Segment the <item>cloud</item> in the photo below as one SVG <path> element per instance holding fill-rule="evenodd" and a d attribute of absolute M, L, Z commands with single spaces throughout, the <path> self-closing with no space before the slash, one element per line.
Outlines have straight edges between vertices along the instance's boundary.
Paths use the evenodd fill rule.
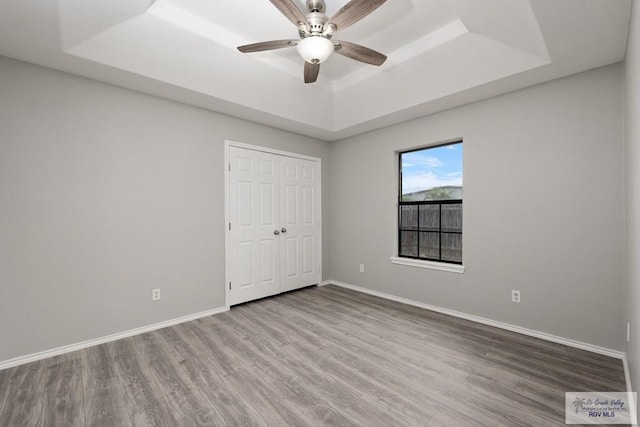
<path fill-rule="evenodd" d="M 410 161 L 403 161 L 403 167 L 423 167 L 436 168 L 443 167 L 444 164 L 439 158 L 431 156 L 424 156 L 426 157 L 420 156 L 421 157 L 416 156 L 412 156 Z"/>
<path fill-rule="evenodd" d="M 435 157 L 428 157 L 424 159 L 424 164 L 429 167 L 435 167 L 433 168 L 445 166 L 444 165 L 444 163 L 439 159 Z"/>

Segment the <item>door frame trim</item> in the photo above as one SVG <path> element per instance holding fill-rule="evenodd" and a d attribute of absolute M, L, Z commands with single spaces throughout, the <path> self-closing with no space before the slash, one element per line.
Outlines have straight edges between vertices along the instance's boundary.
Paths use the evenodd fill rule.
<path fill-rule="evenodd" d="M 318 255 L 319 281 L 318 285 L 322 283 L 322 248 L 323 244 L 322 233 L 322 167 L 321 158 L 314 157 L 301 154 L 274 149 L 266 147 L 238 142 L 229 140 L 225 140 L 224 155 L 225 210 L 224 214 L 225 220 L 224 226 L 225 234 L 225 281 L 224 285 L 225 291 L 225 306 L 226 310 L 230 310 L 229 293 L 229 287 L 230 279 L 229 275 L 230 231 L 228 225 L 230 221 L 230 167 L 229 148 L 233 147 L 283 156 L 306 160 L 313 161 L 318 163 L 319 193 L 320 206 L 318 207 L 320 220 L 319 229 Z"/>

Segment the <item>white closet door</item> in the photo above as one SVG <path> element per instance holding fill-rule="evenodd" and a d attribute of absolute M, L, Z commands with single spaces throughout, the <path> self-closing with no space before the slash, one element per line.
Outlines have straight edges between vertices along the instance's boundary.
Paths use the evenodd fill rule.
<path fill-rule="evenodd" d="M 280 236 L 273 231 L 279 230 L 280 212 L 279 158 L 271 154 L 233 147 L 229 147 L 230 170 L 229 175 L 229 210 L 231 231 L 229 237 L 229 270 L 230 288 L 229 301 L 231 305 L 256 299 L 279 293 L 281 288 L 280 273 Z"/>
<path fill-rule="evenodd" d="M 319 257 L 320 244 L 319 191 L 320 186 L 317 162 L 308 160 L 289 157 L 283 157 L 281 163 L 281 197 L 280 201 L 281 223 L 281 256 L 282 290 L 287 291 L 318 283 L 320 278 Z"/>
<path fill-rule="evenodd" d="M 320 199 L 320 167 L 317 161 L 237 147 L 229 145 L 229 185 L 228 192 L 229 210 L 228 251 L 229 304 L 232 305 L 319 283 L 321 278 L 320 259 L 321 236 Z"/>

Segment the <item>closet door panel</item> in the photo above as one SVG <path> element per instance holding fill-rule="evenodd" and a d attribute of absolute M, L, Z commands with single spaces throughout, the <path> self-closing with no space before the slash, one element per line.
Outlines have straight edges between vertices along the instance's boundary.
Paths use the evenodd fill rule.
<path fill-rule="evenodd" d="M 229 251 L 230 305 L 236 304 L 271 295 L 281 292 L 280 267 L 280 238 L 273 232 L 279 227 L 280 207 L 279 203 L 280 181 L 279 157 L 271 154 L 238 148 L 230 146 L 229 157 L 230 164 L 229 179 L 229 216 L 230 220 L 229 241 Z"/>
<path fill-rule="evenodd" d="M 309 160 L 293 158 L 284 158 L 282 162 L 282 188 L 285 196 L 281 206 L 285 215 L 283 219 L 286 232 L 285 247 L 283 248 L 282 269 L 287 274 L 283 279 L 283 290 L 290 290 L 318 283 L 320 279 L 319 269 L 320 225 L 320 218 L 316 211 L 319 206 L 319 182 L 318 163 Z"/>

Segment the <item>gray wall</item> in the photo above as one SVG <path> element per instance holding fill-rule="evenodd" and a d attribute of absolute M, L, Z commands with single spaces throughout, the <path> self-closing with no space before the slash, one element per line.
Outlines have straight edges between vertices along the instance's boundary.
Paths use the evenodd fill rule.
<path fill-rule="evenodd" d="M 573 76 L 338 142 L 332 147 L 331 279 L 406 298 L 616 350 L 623 350 L 624 177 L 623 170 L 623 72 L 620 64 Z M 464 275 L 390 264 L 389 256 L 396 255 L 397 163 L 395 151 L 454 139 L 464 138 Z M 510 289 L 522 291 L 522 304 L 510 303 Z M 359 273 L 359 263 L 365 264 L 365 273 Z"/>
<path fill-rule="evenodd" d="M 626 350 L 633 390 L 639 392 L 640 382 L 640 253 L 640 3 L 634 0 L 632 10 L 630 34 L 628 40 L 626 64 L 626 150 L 625 154 L 626 162 L 626 234 L 627 238 L 626 267 L 626 316 L 631 328 L 631 341 L 627 343 Z"/>
<path fill-rule="evenodd" d="M 0 361 L 224 306 L 224 144 L 225 138 L 323 158 L 324 241 L 329 241 L 329 144 L 312 139 L 5 58 L 0 58 Z M 329 278 L 329 245 L 323 253 L 324 277 Z M 151 288 L 162 288 L 162 300 L 151 302 Z"/>
<path fill-rule="evenodd" d="M 602 68 L 331 144 L 5 58 L 0 58 L 0 344 L 0 361 L 224 306 L 224 139 L 229 139 L 323 158 L 323 277 L 618 350 L 623 350 L 624 251 L 623 100 L 622 66 Z M 465 180 L 464 255 L 466 270 L 464 275 L 392 265 L 388 258 L 395 254 L 395 231 L 397 172 L 395 151 L 456 138 L 465 138 Z M 628 190 L 627 220 L 630 233 L 627 269 L 628 314 L 634 338 L 627 348 L 630 359 L 638 359 L 638 285 L 640 273 L 635 265 L 638 242 L 637 211 L 640 162 L 637 121 L 627 126 Z M 638 54 L 632 53 L 627 64 L 628 86 L 637 94 Z M 638 116 L 638 95 L 627 100 L 630 117 Z M 510 303 L 510 289 L 522 290 L 522 304 Z M 151 303 L 150 289 L 162 288 L 162 301 Z M 637 10 L 630 51 L 637 52 Z M 630 363 L 637 384 L 638 366 Z M 358 264 L 365 263 L 365 273 L 358 273 Z"/>

